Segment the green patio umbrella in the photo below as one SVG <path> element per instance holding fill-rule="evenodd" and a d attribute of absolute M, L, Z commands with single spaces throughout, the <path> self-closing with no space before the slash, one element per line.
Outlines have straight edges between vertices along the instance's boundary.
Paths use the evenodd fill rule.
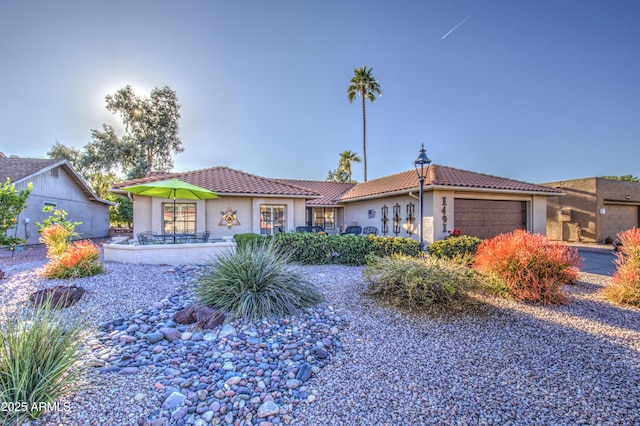
<path fill-rule="evenodd" d="M 190 184 L 179 179 L 174 178 L 172 179 L 147 183 L 121 188 L 134 194 L 147 196 L 165 198 L 169 199 L 173 198 L 173 232 L 175 236 L 176 230 L 175 224 L 176 220 L 176 198 L 194 200 L 199 200 L 219 198 L 216 193 L 205 188 Z"/>

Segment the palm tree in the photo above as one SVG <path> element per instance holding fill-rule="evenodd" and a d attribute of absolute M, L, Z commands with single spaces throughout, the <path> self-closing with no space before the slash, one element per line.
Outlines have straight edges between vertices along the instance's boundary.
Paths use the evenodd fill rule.
<path fill-rule="evenodd" d="M 352 176 L 351 163 L 354 162 L 358 163 L 362 161 L 360 157 L 354 152 L 350 150 L 346 150 L 340 154 L 340 158 L 339 162 L 338 169 L 344 171 L 344 172 L 348 178 L 348 182 L 352 182 Z"/>
<path fill-rule="evenodd" d="M 365 100 L 367 99 L 372 102 L 376 100 L 375 94 L 382 96 L 382 92 L 379 83 L 371 73 L 372 72 L 372 68 L 367 69 L 366 65 L 361 68 L 357 68 L 353 71 L 356 73 L 349 83 L 351 83 L 347 90 L 348 98 L 351 104 L 358 94 L 362 97 L 363 127 L 363 147 L 364 169 L 364 181 L 367 182 L 367 166 L 366 143 L 366 117 Z"/>

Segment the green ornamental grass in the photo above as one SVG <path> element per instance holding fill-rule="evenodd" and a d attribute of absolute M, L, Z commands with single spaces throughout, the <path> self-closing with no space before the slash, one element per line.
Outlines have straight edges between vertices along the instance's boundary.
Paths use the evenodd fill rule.
<path fill-rule="evenodd" d="M 4 312 L 4 317 L 9 319 L 0 326 L 0 405 L 13 409 L 0 411 L 0 424 L 18 424 L 26 418 L 37 418 L 42 415 L 46 407 L 56 403 L 59 398 L 76 391 L 82 386 L 85 368 L 78 362 L 81 355 L 81 348 L 86 336 L 86 321 L 83 317 L 70 320 L 63 316 L 62 311 L 52 309 L 50 297 L 41 306 L 34 308 L 25 308 L 19 313 Z"/>
<path fill-rule="evenodd" d="M 370 283 L 365 293 L 393 306 L 411 311 L 432 310 L 437 310 L 463 307 L 470 302 L 468 291 L 482 286 L 481 277 L 464 265 L 450 259 L 441 259 L 433 257 L 419 258 L 397 255 L 389 257 L 379 258 L 373 258 L 365 270 L 363 276 Z"/>
<path fill-rule="evenodd" d="M 209 264 L 209 272 L 202 275 L 195 286 L 195 293 L 201 303 L 238 316 L 253 319 L 261 319 L 272 315 L 281 316 L 293 314 L 303 308 L 312 306 L 322 301 L 322 296 L 316 287 L 304 279 L 290 264 L 291 252 L 271 242 L 241 244 L 233 251 L 229 251 L 212 260 Z"/>

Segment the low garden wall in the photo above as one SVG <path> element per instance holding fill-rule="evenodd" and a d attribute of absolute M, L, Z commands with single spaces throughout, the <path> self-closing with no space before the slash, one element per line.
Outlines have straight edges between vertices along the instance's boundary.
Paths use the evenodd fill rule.
<path fill-rule="evenodd" d="M 232 242 L 198 243 L 180 244 L 143 245 L 131 245 L 124 243 L 103 244 L 104 256 L 104 260 L 114 262 L 138 264 L 164 264 L 168 265 L 199 264 L 206 263 L 213 258 L 228 250 L 235 250 L 236 244 Z"/>

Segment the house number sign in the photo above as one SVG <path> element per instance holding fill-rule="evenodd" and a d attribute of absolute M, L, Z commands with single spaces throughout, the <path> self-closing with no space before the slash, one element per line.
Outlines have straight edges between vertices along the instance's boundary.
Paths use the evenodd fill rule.
<path fill-rule="evenodd" d="M 441 211 L 442 215 L 443 233 L 448 231 L 447 230 L 447 206 L 446 201 L 447 197 L 442 197 L 442 204 L 443 206 Z"/>

